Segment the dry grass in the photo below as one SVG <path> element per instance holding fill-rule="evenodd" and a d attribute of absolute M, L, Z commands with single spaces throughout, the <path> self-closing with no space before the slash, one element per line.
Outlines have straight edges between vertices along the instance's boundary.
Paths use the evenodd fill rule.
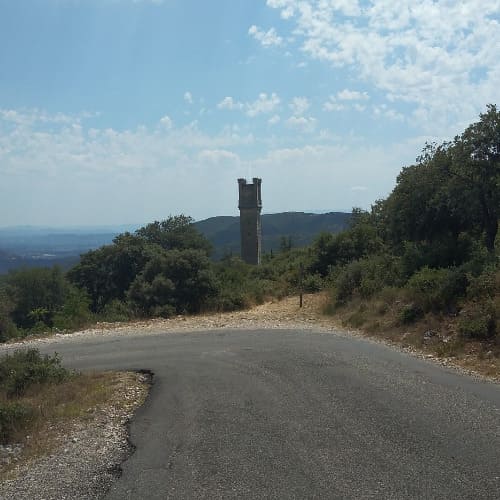
<path fill-rule="evenodd" d="M 60 441 L 62 436 L 69 432 L 72 423 L 76 420 L 89 420 L 93 419 L 95 411 L 102 406 L 110 403 L 117 391 L 125 385 L 134 383 L 136 374 L 110 373 L 95 373 L 93 374 L 79 374 L 60 384 L 45 384 L 31 387 L 24 396 L 15 399 L 16 401 L 33 409 L 33 418 L 22 427 L 17 429 L 12 436 L 11 443 L 22 444 L 22 453 L 15 461 L 8 465 L 4 465 L 0 470 L 0 474 L 5 475 L 15 465 L 49 453 Z M 122 399 L 120 403 L 114 400 L 114 404 L 127 405 L 128 401 Z M 143 399 L 138 403 L 142 404 Z"/>

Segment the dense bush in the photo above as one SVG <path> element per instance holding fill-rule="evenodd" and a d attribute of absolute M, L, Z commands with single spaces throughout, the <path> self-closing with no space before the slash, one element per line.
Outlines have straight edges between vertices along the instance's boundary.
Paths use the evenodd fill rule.
<path fill-rule="evenodd" d="M 158 315 L 167 317 L 174 313 L 192 313 L 200 311 L 203 304 L 208 298 L 216 293 L 216 281 L 208 258 L 201 250 L 170 250 L 154 256 L 146 265 L 144 269 L 135 279 L 128 292 L 128 300 L 138 313 L 146 316 Z"/>
<path fill-rule="evenodd" d="M 406 288 L 409 292 L 414 302 L 424 311 L 440 311 L 447 310 L 455 306 L 459 298 L 464 295 L 467 287 L 467 279 L 464 272 L 460 268 L 444 269 L 433 269 L 425 267 L 409 278 Z"/>
<path fill-rule="evenodd" d="M 475 304 L 461 313 L 458 324 L 459 332 L 463 338 L 477 340 L 484 340 L 494 337 L 497 332 L 497 319 L 494 304 L 490 301 L 483 303 Z"/>
<path fill-rule="evenodd" d="M 86 326 L 93 318 L 89 310 L 90 300 L 85 292 L 73 286 L 68 287 L 68 292 L 62 307 L 54 314 L 53 321 L 53 326 L 58 329 L 67 330 L 77 329 Z"/>
<path fill-rule="evenodd" d="M 109 322 L 124 322 L 128 321 L 134 317 L 131 306 L 126 302 L 115 299 L 105 305 L 98 317 L 99 320 Z"/>
<path fill-rule="evenodd" d="M 61 359 L 56 353 L 52 356 L 44 355 L 43 357 L 37 349 L 17 350 L 12 354 L 8 354 L 0 360 L 0 394 L 4 395 L 8 398 L 22 396 L 32 385 L 47 383 L 59 383 L 71 377 L 72 373 L 61 365 Z"/>
<path fill-rule="evenodd" d="M 356 294 L 363 298 L 368 298 L 385 287 L 390 287 L 396 285 L 401 282 L 399 260 L 394 257 L 383 255 L 376 255 L 352 262 L 340 269 L 334 278 L 335 296 L 337 303 L 342 304 L 349 300 Z"/>

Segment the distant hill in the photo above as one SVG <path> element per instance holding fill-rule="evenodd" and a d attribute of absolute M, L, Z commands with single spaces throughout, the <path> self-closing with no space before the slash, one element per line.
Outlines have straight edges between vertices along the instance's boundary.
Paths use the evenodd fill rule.
<path fill-rule="evenodd" d="M 299 247 L 309 245 L 320 232 L 339 232 L 346 228 L 349 222 L 351 214 L 342 212 L 334 212 L 323 214 L 316 214 L 300 212 L 287 212 L 275 214 L 266 214 L 262 216 L 263 252 L 278 251 L 282 237 L 291 238 L 292 247 Z M 214 258 L 218 259 L 227 254 L 240 255 L 240 239 L 239 216 L 219 216 L 194 223 L 198 229 L 210 240 L 214 247 Z"/>
<path fill-rule="evenodd" d="M 22 267 L 48 267 L 57 264 L 67 269 L 78 262 L 80 254 L 107 244 L 110 244 L 115 236 L 126 231 L 134 231 L 138 226 L 123 226 L 54 228 L 46 227 L 24 226 L 9 228 L 0 228 L 0 275 L 10 270 Z M 338 232 L 346 227 L 350 218 L 350 213 L 336 212 L 320 214 L 296 212 L 262 215 L 263 239 L 263 252 L 278 250 L 282 236 L 291 239 L 292 247 L 308 246 L 321 231 Z M 228 254 L 239 255 L 240 247 L 239 216 L 218 216 L 194 223 L 196 227 L 210 240 L 214 247 L 214 258 L 218 259 Z"/>

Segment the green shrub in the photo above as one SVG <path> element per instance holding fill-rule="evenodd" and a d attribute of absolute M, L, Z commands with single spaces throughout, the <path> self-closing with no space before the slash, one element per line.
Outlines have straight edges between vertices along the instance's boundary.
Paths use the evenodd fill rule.
<path fill-rule="evenodd" d="M 399 321 L 403 324 L 409 324 L 413 323 L 423 316 L 423 311 L 418 305 L 412 304 L 407 304 L 402 307 L 399 313 Z"/>
<path fill-rule="evenodd" d="M 10 442 L 15 434 L 25 427 L 25 426 L 34 416 L 33 410 L 29 407 L 19 403 L 13 402 L 0 403 L 0 444 L 6 444 Z"/>
<path fill-rule="evenodd" d="M 393 256 L 383 255 L 374 255 L 361 260 L 352 262 L 340 270 L 335 281 L 336 295 L 336 300 L 339 304 L 347 302 L 357 293 L 363 298 L 369 298 L 384 287 L 390 287 L 396 285 L 401 281 L 400 272 L 399 260 Z"/>
<path fill-rule="evenodd" d="M 60 310 L 55 313 L 53 320 L 54 327 L 65 330 L 74 330 L 86 326 L 92 319 L 92 315 L 90 311 L 90 300 L 85 292 L 75 287 L 70 287 L 64 303 Z"/>
<path fill-rule="evenodd" d="M 302 281 L 302 290 L 307 293 L 313 293 L 322 290 L 324 285 L 324 281 L 320 274 L 306 274 Z"/>
<path fill-rule="evenodd" d="M 115 299 L 105 305 L 98 317 L 100 320 L 108 322 L 124 322 L 128 321 L 134 317 L 133 313 L 129 305 L 125 302 L 121 301 L 117 299 Z"/>
<path fill-rule="evenodd" d="M 465 294 L 467 283 L 467 279 L 463 271 L 455 268 L 451 269 L 432 269 L 428 267 L 424 267 L 409 279 L 406 288 L 409 292 L 414 302 L 421 307 L 424 312 L 431 311 L 441 311 L 455 306 L 457 300 Z"/>
<path fill-rule="evenodd" d="M 477 276 L 470 274 L 468 276 L 467 297 L 471 299 L 494 298 L 500 287 L 500 273 L 495 266 L 489 266 L 484 269 L 482 273 Z"/>
<path fill-rule="evenodd" d="M 458 327 L 460 336 L 465 339 L 478 340 L 484 340 L 489 339 L 495 336 L 497 328 L 496 316 L 494 306 L 490 301 L 486 303 L 476 304 L 472 310 L 463 311 L 458 323 Z"/>
<path fill-rule="evenodd" d="M 28 349 L 26 350 L 17 350 L 12 354 L 8 354 L 0 360 L 0 391 L 4 393 L 8 398 L 22 396 L 32 385 L 47 383 L 58 383 L 62 382 L 70 377 L 72 373 L 61 365 L 61 360 L 57 353 L 52 356 L 42 356 L 37 349 Z"/>

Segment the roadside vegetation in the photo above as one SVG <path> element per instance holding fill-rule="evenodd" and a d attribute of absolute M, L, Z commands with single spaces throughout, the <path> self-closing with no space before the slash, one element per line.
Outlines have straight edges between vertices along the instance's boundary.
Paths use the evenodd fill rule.
<path fill-rule="evenodd" d="M 151 223 L 133 233 L 125 233 L 115 238 L 113 243 L 82 255 L 80 262 L 66 274 L 59 269 L 28 269 L 11 272 L 0 282 L 0 341 L 49 330 L 68 331 L 99 321 L 127 321 L 133 319 L 242 309 L 270 298 L 280 298 L 294 293 L 328 290 L 330 298 L 326 312 L 339 316 L 345 324 L 420 347 L 424 346 L 445 357 L 471 351 L 497 360 L 500 355 L 500 279 L 498 223 L 500 215 L 500 112 L 491 104 L 479 119 L 451 142 L 426 145 L 415 164 L 402 169 L 392 192 L 386 199 L 378 200 L 368 212 L 354 208 L 349 229 L 338 233 L 321 233 L 310 247 L 293 248 L 293 241 L 283 236 L 280 252 L 264 254 L 262 266 L 248 266 L 237 257 L 228 255 L 217 261 L 210 260 L 211 245 L 194 227 L 192 219 L 182 215 Z"/>
<path fill-rule="evenodd" d="M 63 428 L 68 420 L 86 415 L 97 405 L 107 400 L 112 393 L 115 374 L 81 374 L 68 370 L 62 366 L 60 357 L 56 354 L 52 356 L 42 356 L 36 348 L 16 351 L 0 358 L 0 445 L 16 444 L 20 449 L 19 455 L 12 458 L 17 460 L 37 455 L 50 448 L 51 440 L 57 429 Z M 8 468 L 9 462 L 0 464 Z"/>

